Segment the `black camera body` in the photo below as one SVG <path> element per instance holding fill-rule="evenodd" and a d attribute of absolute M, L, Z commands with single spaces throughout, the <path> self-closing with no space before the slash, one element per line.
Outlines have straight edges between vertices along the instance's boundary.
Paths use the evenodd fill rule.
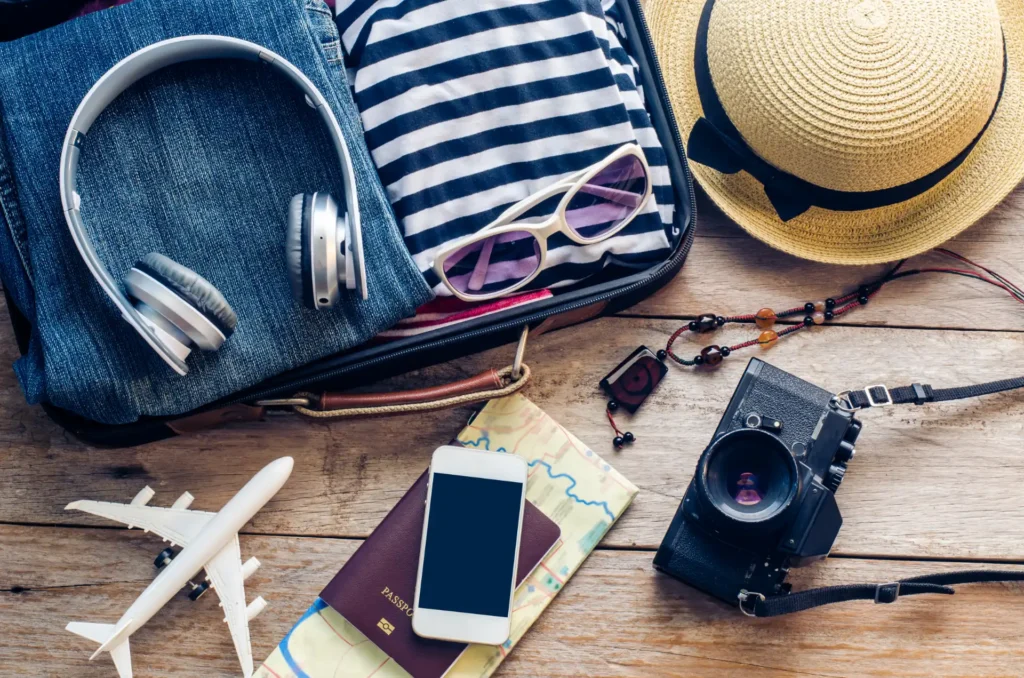
<path fill-rule="evenodd" d="M 828 392 L 760 360 L 752 358 L 711 441 L 698 462 L 697 469 L 654 560 L 655 568 L 735 606 L 748 595 L 776 595 L 790 592 L 785 580 L 790 567 L 806 565 L 827 556 L 843 523 L 835 498 L 862 426 L 846 403 Z"/>

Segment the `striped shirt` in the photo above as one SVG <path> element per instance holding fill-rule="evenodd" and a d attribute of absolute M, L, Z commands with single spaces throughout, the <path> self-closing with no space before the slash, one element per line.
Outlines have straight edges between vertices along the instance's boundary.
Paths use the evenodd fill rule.
<path fill-rule="evenodd" d="M 568 175 L 594 164 L 625 143 L 640 143 L 652 169 L 653 198 L 627 228 L 604 242 L 580 247 L 559 234 L 548 241 L 548 266 L 530 287 L 554 287 L 579 281 L 601 270 L 612 259 L 637 267 L 667 258 L 674 202 L 665 155 L 645 107 L 636 63 L 627 53 L 613 0 L 567 0 L 337 0 L 337 18 L 355 99 L 361 114 L 367 142 L 415 262 L 438 294 L 450 294 L 431 269 L 436 252 L 454 240 L 479 231 L 514 203 Z"/>

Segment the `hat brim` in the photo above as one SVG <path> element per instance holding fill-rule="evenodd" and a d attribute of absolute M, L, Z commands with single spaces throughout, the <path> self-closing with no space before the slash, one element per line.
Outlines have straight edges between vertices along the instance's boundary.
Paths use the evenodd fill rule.
<path fill-rule="evenodd" d="M 1024 178 L 1024 48 L 1024 14 L 1017 0 L 997 0 L 1005 37 L 1008 63 L 1004 93 L 990 126 L 966 160 L 950 176 L 925 193 L 901 204 L 861 211 L 839 212 L 815 207 L 795 218 L 783 223 L 764 194 L 763 186 L 746 172 L 728 175 L 691 161 L 690 170 L 717 206 L 750 234 L 776 248 L 799 257 L 827 263 L 858 265 L 885 263 L 919 254 L 938 246 L 965 230 L 998 205 Z M 684 140 L 702 113 L 694 70 L 694 54 L 697 26 L 706 0 L 648 0 L 646 12 L 655 46 L 664 73 L 671 103 Z"/>

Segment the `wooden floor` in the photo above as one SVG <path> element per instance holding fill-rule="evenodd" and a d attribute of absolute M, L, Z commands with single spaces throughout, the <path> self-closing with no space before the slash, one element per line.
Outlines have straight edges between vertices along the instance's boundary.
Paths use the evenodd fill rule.
<path fill-rule="evenodd" d="M 639 437 L 631 449 L 613 452 L 597 380 L 640 343 L 657 349 L 681 322 L 707 310 L 728 315 L 822 298 L 876 274 L 881 268 L 838 268 L 798 261 L 755 242 L 702 201 L 699 235 L 686 268 L 668 288 L 625 314 L 531 340 L 527 359 L 536 375 L 526 394 L 599 452 L 641 489 L 637 500 L 501 669 L 503 676 L 1024 676 L 1024 587 L 998 584 L 966 586 L 954 598 L 916 597 L 888 606 L 852 603 L 775 620 L 751 620 L 652 570 L 651 559 L 748 357 L 755 354 L 834 391 L 873 383 L 955 385 L 1024 374 L 1024 308 L 985 285 L 950 276 L 922 277 L 893 285 L 837 326 L 797 334 L 767 352 L 743 352 L 711 374 L 676 369 L 627 427 Z M 247 587 L 271 601 L 270 610 L 252 624 L 255 656 L 264 657 L 322 587 L 427 465 L 431 451 L 461 429 L 466 410 L 379 421 L 320 424 L 285 417 L 264 425 L 244 425 L 124 451 L 94 450 L 75 441 L 23 400 L 11 371 L 1 372 L 0 387 L 0 675 L 112 677 L 108 661 L 86 662 L 92 646 L 62 630 L 68 620 L 114 621 L 150 580 L 160 541 L 61 509 L 77 498 L 128 501 L 145 483 L 157 490 L 156 505 L 191 490 L 196 508 L 216 510 L 264 463 L 286 453 L 298 460 L 290 482 L 245 531 L 241 547 L 264 563 Z M 881 581 L 947 569 L 1024 566 L 1024 397 L 1019 393 L 966 402 L 889 408 L 863 414 L 864 432 L 838 499 L 846 522 L 831 559 L 792 575 L 796 588 L 845 582 Z M 138 676 L 234 676 L 239 670 L 214 600 L 192 604 L 182 594 L 134 638 L 132 648 Z M 951 248 L 1024 282 L 1024 191 L 1019 190 L 999 210 L 951 244 Z M 394 379 L 393 387 L 426 385 L 509 363 L 508 348 Z M 17 355 L 10 331 L 0 322 L 0 359 L 8 365 Z M 755 331 L 748 327 L 725 331 L 721 343 L 749 339 Z"/>

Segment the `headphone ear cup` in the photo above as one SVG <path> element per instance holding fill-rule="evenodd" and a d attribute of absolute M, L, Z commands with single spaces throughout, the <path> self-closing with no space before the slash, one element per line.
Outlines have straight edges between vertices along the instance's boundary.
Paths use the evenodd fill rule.
<path fill-rule="evenodd" d="M 290 284 L 294 298 L 306 308 L 315 309 L 312 286 L 311 231 L 311 217 L 313 196 L 309 194 L 296 194 L 291 200 L 288 212 L 288 222 L 286 232 L 286 258 Z"/>
<path fill-rule="evenodd" d="M 215 350 L 232 334 L 237 324 L 237 316 L 227 301 L 215 286 L 197 273 L 159 253 L 150 253 L 133 267 L 126 278 L 125 283 L 128 294 L 156 313 L 167 323 L 176 328 L 203 350 Z"/>

